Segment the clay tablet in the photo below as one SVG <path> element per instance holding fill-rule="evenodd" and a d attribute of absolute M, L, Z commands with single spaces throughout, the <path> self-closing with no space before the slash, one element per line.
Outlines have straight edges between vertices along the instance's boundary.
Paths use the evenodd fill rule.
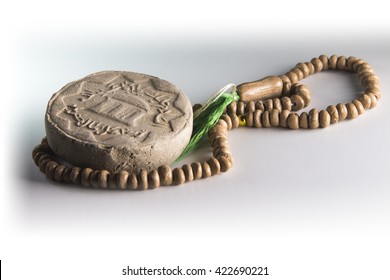
<path fill-rule="evenodd" d="M 55 154 L 74 165 L 82 167 L 90 167 L 94 169 L 105 169 L 112 172 L 123 170 L 137 172 L 141 169 L 150 170 L 154 169 L 161 165 L 172 163 L 181 153 L 188 143 L 192 132 L 192 109 L 189 100 L 175 85 L 155 77 L 137 73 L 113 71 L 106 71 L 93 74 L 69 84 L 53 95 L 48 104 L 45 120 L 46 131 L 48 143 Z"/>

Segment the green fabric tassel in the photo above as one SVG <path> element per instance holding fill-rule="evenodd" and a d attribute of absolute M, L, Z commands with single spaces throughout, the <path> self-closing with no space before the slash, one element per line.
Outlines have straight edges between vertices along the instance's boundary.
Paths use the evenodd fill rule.
<path fill-rule="evenodd" d="M 191 138 L 188 144 L 180 156 L 177 160 L 180 160 L 188 154 L 197 148 L 200 142 L 203 138 L 208 132 L 216 123 L 218 121 L 224 110 L 230 103 L 234 101 L 238 101 L 239 98 L 236 92 L 236 88 L 234 84 L 229 84 L 222 89 L 214 95 L 199 109 L 194 112 L 193 123 L 193 130 Z M 232 88 L 232 93 L 225 93 L 230 88 Z"/>

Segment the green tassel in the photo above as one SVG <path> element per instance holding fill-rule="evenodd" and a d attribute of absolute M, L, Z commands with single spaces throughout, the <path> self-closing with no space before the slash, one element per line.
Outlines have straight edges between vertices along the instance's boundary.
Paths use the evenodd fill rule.
<path fill-rule="evenodd" d="M 177 160 L 179 160 L 186 156 L 189 153 L 197 148 L 200 142 L 203 138 L 208 132 L 216 123 L 218 121 L 224 110 L 230 103 L 234 101 L 238 101 L 239 98 L 236 92 L 236 88 L 234 84 L 229 84 L 223 88 L 218 92 L 211 97 L 202 107 L 194 112 L 193 123 L 193 130 L 191 138 L 188 144 L 180 156 Z M 225 93 L 229 88 L 233 88 L 231 93 Z"/>

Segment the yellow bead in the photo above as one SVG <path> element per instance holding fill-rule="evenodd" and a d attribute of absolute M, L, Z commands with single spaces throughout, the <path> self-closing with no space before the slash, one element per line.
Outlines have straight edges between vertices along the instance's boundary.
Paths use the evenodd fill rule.
<path fill-rule="evenodd" d="M 245 116 L 241 115 L 239 117 L 239 126 L 243 126 L 242 127 L 246 126 L 246 121 Z"/>

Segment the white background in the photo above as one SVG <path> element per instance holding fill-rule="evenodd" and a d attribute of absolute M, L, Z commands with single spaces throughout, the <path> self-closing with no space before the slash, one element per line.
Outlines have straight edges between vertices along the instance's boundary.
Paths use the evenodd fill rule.
<path fill-rule="evenodd" d="M 390 136 L 388 63 L 390 59 L 389 18 L 385 8 L 377 1 L 354 1 L 353 5 L 340 2 L 278 1 L 256 4 L 249 1 L 225 1 L 218 3 L 207 1 L 136 1 L 69 1 L 58 3 L 51 1 L 14 1 L 3 5 L 0 12 L 1 30 L 1 111 L 2 125 L 1 186 L 0 255 L 3 279 L 126 279 L 120 271 L 127 266 L 202 268 L 213 271 L 219 266 L 267 266 L 270 274 L 266 279 L 389 279 L 390 193 L 389 150 Z M 377 107 L 355 120 L 342 122 L 325 130 L 306 131 L 300 130 L 239 128 L 228 135 L 235 162 L 234 168 L 226 174 L 180 186 L 142 192 L 96 191 L 51 183 L 35 167 L 31 158 L 31 150 L 45 134 L 43 120 L 46 104 L 53 93 L 69 82 L 91 73 L 103 70 L 127 70 L 155 75 L 177 84 L 188 96 L 192 103 L 204 102 L 214 91 L 231 82 L 238 83 L 285 72 L 301 61 L 306 61 L 323 53 L 360 57 L 370 62 L 381 79 L 383 96 Z M 312 90 L 312 106 L 324 108 L 328 105 L 353 100 L 361 90 L 354 75 L 341 73 L 322 73 L 303 80 Z M 210 274 L 205 277 L 180 277 L 184 279 L 216 279 L 221 276 Z M 207 155 L 209 150 L 206 146 L 188 160 Z"/>

